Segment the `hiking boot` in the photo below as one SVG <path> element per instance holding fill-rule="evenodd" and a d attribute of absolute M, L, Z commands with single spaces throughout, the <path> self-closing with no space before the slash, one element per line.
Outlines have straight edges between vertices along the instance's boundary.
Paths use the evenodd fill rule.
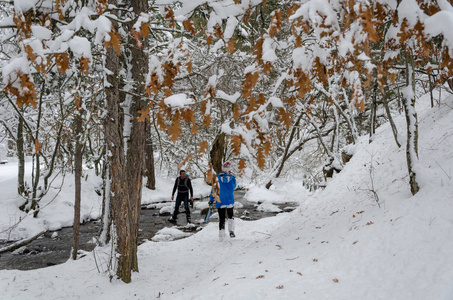
<path fill-rule="evenodd" d="M 191 218 L 189 215 L 187 218 L 187 223 L 191 223 Z"/>
<path fill-rule="evenodd" d="M 221 242 L 225 240 L 226 234 L 225 235 L 225 230 L 220 230 L 219 233 L 219 241 L 221 241 Z"/>
<path fill-rule="evenodd" d="M 177 219 L 173 217 L 172 217 L 167 220 L 170 222 L 176 224 L 177 223 Z"/>
<path fill-rule="evenodd" d="M 236 237 L 233 231 L 230 231 L 229 234 L 230 234 L 230 238 L 232 238 Z"/>
<path fill-rule="evenodd" d="M 234 219 L 229 219 L 227 220 L 228 228 L 229 233 L 230 231 L 230 237 L 231 235 L 232 231 L 234 236 L 235 224 Z"/>

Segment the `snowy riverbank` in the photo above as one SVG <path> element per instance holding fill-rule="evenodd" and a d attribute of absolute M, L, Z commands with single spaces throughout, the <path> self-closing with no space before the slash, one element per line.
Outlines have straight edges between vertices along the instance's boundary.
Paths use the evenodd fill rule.
<path fill-rule="evenodd" d="M 281 193 L 303 201 L 295 211 L 252 222 L 237 220 L 237 238 L 222 243 L 217 240 L 217 223 L 211 223 L 200 232 L 186 239 L 169 242 L 147 242 L 139 247 L 140 272 L 133 275 L 132 283 L 126 284 L 116 280 L 110 282 L 107 274 L 103 273 L 110 249 L 99 249 L 79 260 L 52 267 L 30 271 L 0 271 L 0 289 L 3 299 L 155 299 L 403 299 L 453 299 L 453 256 L 450 251 L 453 247 L 453 96 L 442 101 L 441 107 L 430 108 L 428 98 L 419 99 L 418 106 L 420 135 L 419 146 L 420 161 L 417 166 L 421 189 L 415 196 L 410 195 L 404 147 L 397 149 L 388 123 L 379 128 L 373 143 L 368 144 L 368 137 L 363 137 L 356 146 L 354 156 L 341 173 L 334 176 L 325 189 L 303 197 L 298 193 Z M 404 116 L 397 116 L 395 120 L 404 129 Z M 277 196 L 279 188 L 289 189 L 284 185 L 275 187 Z M 374 195 L 378 195 L 380 208 L 377 203 Z M 400 132 L 402 142 L 406 133 Z"/>

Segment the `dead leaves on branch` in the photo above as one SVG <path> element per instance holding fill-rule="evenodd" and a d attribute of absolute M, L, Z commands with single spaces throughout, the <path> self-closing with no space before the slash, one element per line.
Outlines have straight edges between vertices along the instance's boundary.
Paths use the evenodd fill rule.
<path fill-rule="evenodd" d="M 167 26 L 171 28 L 174 28 L 175 26 L 175 17 L 173 9 L 169 6 L 166 6 L 165 8 L 165 12 L 163 17 L 166 22 Z"/>
<path fill-rule="evenodd" d="M 109 37 L 110 35 L 110 39 L 104 41 L 105 47 L 107 50 L 109 47 L 113 47 L 113 48 L 118 55 L 121 55 L 121 35 L 117 32 L 111 31 Z"/>
<path fill-rule="evenodd" d="M 250 97 L 254 88 L 258 82 L 259 78 L 259 74 L 256 70 L 255 72 L 250 72 L 246 74 L 242 82 L 242 98 L 246 99 Z"/>
<path fill-rule="evenodd" d="M 31 26 L 33 25 L 32 18 L 32 13 L 28 12 L 24 14 L 22 12 L 18 12 L 16 11 L 13 18 L 13 22 L 15 23 L 19 40 L 22 41 L 31 37 L 32 33 Z"/>
<path fill-rule="evenodd" d="M 131 30 L 131 34 L 134 38 L 136 41 L 137 47 L 142 49 L 143 45 L 142 39 L 146 38 L 149 35 L 150 31 L 150 24 L 148 23 L 142 23 L 140 27 L 140 31 L 137 31 L 133 29 Z"/>
<path fill-rule="evenodd" d="M 277 33 L 281 30 L 282 26 L 282 19 L 283 21 L 282 12 L 279 10 L 277 10 L 273 12 L 272 11 L 271 16 L 272 19 L 269 30 L 269 35 L 271 38 L 275 37 Z"/>
<path fill-rule="evenodd" d="M 69 54 L 64 52 L 65 53 L 59 53 L 54 55 L 57 68 L 58 71 L 62 74 L 64 74 L 70 67 L 70 63 Z"/>
<path fill-rule="evenodd" d="M 19 108 L 25 105 L 30 105 L 34 108 L 38 107 L 37 106 L 37 100 L 38 98 L 35 84 L 32 80 L 30 74 L 25 74 L 18 70 L 15 75 L 16 75 L 16 79 L 10 79 L 5 87 L 5 92 L 16 97 L 16 103 Z"/>
<path fill-rule="evenodd" d="M 105 10 L 108 6 L 108 0 L 96 0 L 96 10 L 99 15 L 101 15 Z"/>
<path fill-rule="evenodd" d="M 201 142 L 200 142 L 198 146 L 199 150 L 198 151 L 199 155 L 206 153 L 206 152 L 208 148 L 208 143 L 207 141 L 203 141 Z"/>
<path fill-rule="evenodd" d="M 235 135 L 230 138 L 231 143 L 231 147 L 234 155 L 238 156 L 240 155 L 241 147 L 243 140 L 242 142 L 242 137 L 239 135 Z"/>
<path fill-rule="evenodd" d="M 293 123 L 292 114 L 284 109 L 285 108 L 279 108 L 278 111 L 279 121 L 287 128 L 285 129 L 289 129 Z"/>
<path fill-rule="evenodd" d="M 171 124 L 168 130 L 168 134 L 172 142 L 176 142 L 182 135 L 181 123 L 180 121 L 181 115 L 179 111 L 180 110 L 177 110 L 174 115 L 171 121 Z"/>
<path fill-rule="evenodd" d="M 196 32 L 193 21 L 192 21 L 188 19 L 187 19 L 183 21 L 183 25 L 185 29 L 186 30 L 192 34 L 192 35 L 196 35 L 197 32 Z"/>

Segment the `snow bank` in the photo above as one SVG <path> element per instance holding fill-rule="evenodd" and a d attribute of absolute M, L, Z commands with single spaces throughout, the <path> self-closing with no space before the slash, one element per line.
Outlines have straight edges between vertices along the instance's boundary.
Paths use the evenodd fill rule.
<path fill-rule="evenodd" d="M 450 251 L 453 247 L 453 159 L 453 97 L 442 100 L 441 107 L 429 108 L 429 98 L 419 99 L 418 105 L 420 137 L 420 160 L 417 166 L 421 189 L 415 196 L 410 195 L 404 149 L 397 148 L 388 124 L 380 126 L 371 145 L 364 136 L 355 147 L 353 157 L 343 170 L 328 182 L 327 187 L 308 195 L 294 182 L 276 182 L 274 190 L 252 189 L 247 196 L 275 201 L 302 201 L 300 207 L 291 213 L 281 213 L 274 217 L 253 221 L 246 221 L 236 218 L 236 238 L 218 242 L 218 223 L 213 221 L 196 234 L 181 240 L 170 241 L 165 237 L 175 235 L 174 228 L 167 228 L 159 233 L 160 239 L 168 242 L 148 242 L 141 245 L 138 252 L 140 272 L 133 274 L 132 284 L 124 284 L 116 280 L 110 281 L 105 271 L 110 249 L 97 248 L 94 255 L 48 268 L 30 271 L 0 271 L 0 287 L 3 299 L 78 299 L 82 298 L 109 299 L 218 299 L 412 299 L 416 300 L 435 299 L 451 299 L 453 282 L 453 256 Z M 399 129 L 404 128 L 404 116 L 399 115 L 394 118 Z M 405 130 L 399 130 L 404 139 Z"/>

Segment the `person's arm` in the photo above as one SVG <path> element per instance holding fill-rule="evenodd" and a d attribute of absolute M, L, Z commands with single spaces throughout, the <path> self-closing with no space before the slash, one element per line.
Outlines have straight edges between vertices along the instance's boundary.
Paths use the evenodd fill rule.
<path fill-rule="evenodd" d="M 193 200 L 193 195 L 193 190 L 190 178 L 188 180 L 188 185 L 190 192 L 190 196 L 191 194 L 190 198 L 192 198 L 191 200 Z"/>
<path fill-rule="evenodd" d="M 175 194 L 177 188 L 177 184 L 178 178 L 176 178 L 172 193 L 172 200 L 174 198 L 174 194 Z"/>
<path fill-rule="evenodd" d="M 213 189 L 211 189 L 210 197 L 209 204 L 212 204 L 214 202 Z"/>

